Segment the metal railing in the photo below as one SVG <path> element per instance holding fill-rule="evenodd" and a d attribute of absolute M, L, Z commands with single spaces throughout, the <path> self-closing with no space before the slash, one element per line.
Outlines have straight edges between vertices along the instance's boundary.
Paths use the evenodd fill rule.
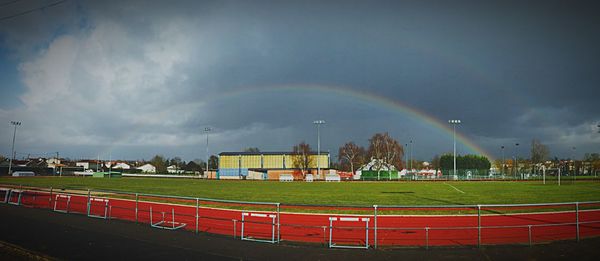
<path fill-rule="evenodd" d="M 235 238 L 273 243 L 282 242 L 282 235 L 286 240 L 321 243 L 331 247 L 353 248 L 421 246 L 427 248 L 436 245 L 533 244 L 540 242 L 567 239 L 581 240 L 583 228 L 587 237 L 600 235 L 600 201 L 524 204 L 497 204 L 421 206 L 391 205 L 353 206 L 285 204 L 271 202 L 254 202 L 165 195 L 104 190 L 71 190 L 3 185 L 0 189 L 0 196 L 4 203 L 51 209 L 58 212 L 83 214 L 108 220 L 121 219 L 144 223 L 157 227 L 152 217 L 156 213 L 169 213 L 171 218 L 162 217 L 160 228 L 170 221 L 169 229 L 183 228 L 190 231 L 231 235 Z M 422 225 L 414 226 L 401 226 L 402 222 L 415 221 Z M 325 213 L 298 213 L 313 208 Z M 282 207 L 300 211 L 282 212 Z M 553 227 L 553 230 L 535 231 L 545 227 Z M 511 221 L 505 224 L 494 219 L 502 219 Z M 460 221 L 453 225 L 447 225 L 453 220 Z M 286 219 L 285 223 L 281 222 L 282 213 Z M 95 201 L 101 203 L 93 210 Z M 339 213 L 340 211 L 355 212 L 351 213 Z M 427 215 L 414 215 L 423 212 Z"/>

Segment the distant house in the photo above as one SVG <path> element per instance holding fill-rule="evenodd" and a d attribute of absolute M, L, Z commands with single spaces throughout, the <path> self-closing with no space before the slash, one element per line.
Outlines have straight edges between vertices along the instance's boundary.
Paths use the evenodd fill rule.
<path fill-rule="evenodd" d="M 180 168 L 175 165 L 172 165 L 167 167 L 167 172 L 170 173 L 178 173 L 176 174 L 184 173 L 184 170 Z"/>
<path fill-rule="evenodd" d="M 144 173 L 156 173 L 156 167 L 151 164 L 145 164 L 137 168 L 138 169 L 142 171 Z"/>
<path fill-rule="evenodd" d="M 111 168 L 120 169 L 129 169 L 132 167 L 128 164 L 123 162 L 118 162 Z"/>
<path fill-rule="evenodd" d="M 85 171 L 86 170 L 90 169 L 95 171 L 99 166 L 99 162 L 96 160 L 82 160 L 84 161 L 79 161 L 74 164 L 78 167 L 82 167 Z"/>

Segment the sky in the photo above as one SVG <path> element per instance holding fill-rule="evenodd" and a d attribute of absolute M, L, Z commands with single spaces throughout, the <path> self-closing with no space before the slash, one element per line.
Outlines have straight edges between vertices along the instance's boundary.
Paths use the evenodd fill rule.
<path fill-rule="evenodd" d="M 600 47 L 600 3 L 588 1 L 152 1 L 0 0 L 0 154 L 10 156 L 14 128 L 9 122 L 19 120 L 15 145 L 17 158 L 32 156 L 50 157 L 59 151 L 61 157 L 146 160 L 157 154 L 189 160 L 206 158 L 206 127 L 210 127 L 208 149 L 211 154 L 256 147 L 263 151 L 288 151 L 302 140 L 317 148 L 317 130 L 313 120 L 326 120 L 320 128 L 321 148 L 336 158 L 339 146 L 351 141 L 366 147 L 371 136 L 379 132 L 387 132 L 402 144 L 413 144 L 406 151 L 418 160 L 430 160 L 434 155 L 452 152 L 453 134 L 448 119 L 460 119 L 462 123 L 457 126 L 457 154 L 484 154 L 494 158 L 518 156 L 528 158 L 532 139 L 537 139 L 548 146 L 552 157 L 581 158 L 585 153 L 600 152 Z"/>

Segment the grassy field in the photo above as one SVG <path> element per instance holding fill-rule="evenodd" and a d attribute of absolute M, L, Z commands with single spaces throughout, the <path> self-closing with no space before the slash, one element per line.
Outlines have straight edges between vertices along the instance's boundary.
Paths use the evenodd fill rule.
<path fill-rule="evenodd" d="M 582 181 L 566 183 L 558 187 L 555 181 L 550 181 L 544 186 L 541 181 L 525 182 L 494 181 L 484 182 L 348 182 L 334 183 L 316 182 L 312 183 L 298 182 L 248 181 L 232 181 L 146 178 L 119 178 L 113 179 L 84 177 L 50 177 L 16 178 L 4 177 L 0 179 L 0 184 L 18 184 L 41 187 L 48 187 L 72 189 L 96 189 L 183 196 L 250 201 L 308 204 L 367 205 L 440 205 L 485 204 L 532 203 L 591 201 L 600 200 L 600 181 Z"/>

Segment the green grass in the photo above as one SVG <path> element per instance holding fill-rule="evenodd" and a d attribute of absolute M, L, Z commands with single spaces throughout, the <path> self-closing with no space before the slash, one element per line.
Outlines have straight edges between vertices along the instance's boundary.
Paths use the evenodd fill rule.
<path fill-rule="evenodd" d="M 118 178 L 114 179 L 83 177 L 26 177 L 16 178 L 4 177 L 0 179 L 0 184 L 7 184 L 74 189 L 97 189 L 169 195 L 248 201 L 308 204 L 365 205 L 441 205 L 486 204 L 539 203 L 585 201 L 600 201 L 600 181 L 582 181 L 567 183 L 559 187 L 554 180 L 543 186 L 542 181 L 524 182 L 496 181 L 492 182 L 347 182 L 335 183 L 315 182 L 311 183 L 299 182 L 247 181 L 232 181 L 148 178 Z M 456 191 L 452 186 L 463 192 Z"/>

